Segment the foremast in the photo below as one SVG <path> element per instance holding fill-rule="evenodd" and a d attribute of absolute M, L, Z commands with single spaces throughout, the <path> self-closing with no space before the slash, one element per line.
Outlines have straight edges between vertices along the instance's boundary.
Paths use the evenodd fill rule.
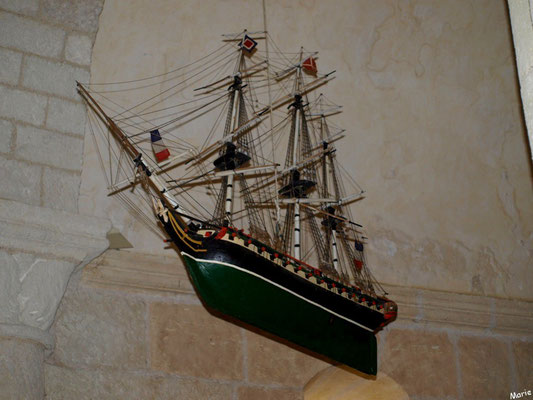
<path fill-rule="evenodd" d="M 214 162 L 215 169 L 220 172 L 224 172 L 224 176 L 222 176 L 212 221 L 217 225 L 234 226 L 233 205 L 236 197 L 235 186 L 237 181 L 240 187 L 239 194 L 245 205 L 245 211 L 249 224 L 249 230 L 252 235 L 270 244 L 270 238 L 265 228 L 265 220 L 255 201 L 246 178 L 243 173 L 235 171 L 251 162 L 257 162 L 257 158 L 253 140 L 250 140 L 251 132 L 251 126 L 246 107 L 245 93 L 244 89 L 248 86 L 243 80 L 247 76 L 246 54 L 252 52 L 256 43 L 244 32 L 241 36 L 240 50 L 233 76 L 233 81 L 228 88 L 228 108 L 223 136 L 224 144 L 219 152 L 219 156 Z M 247 45 L 247 41 L 252 42 L 251 47 Z M 235 132 L 239 133 L 235 141 Z"/>

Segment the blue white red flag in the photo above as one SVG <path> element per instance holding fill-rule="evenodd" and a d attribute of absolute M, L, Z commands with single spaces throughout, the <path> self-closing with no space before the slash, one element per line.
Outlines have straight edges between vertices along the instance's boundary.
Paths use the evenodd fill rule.
<path fill-rule="evenodd" d="M 158 163 L 163 161 L 170 157 L 170 153 L 164 142 L 158 129 L 156 129 L 151 131 L 150 130 L 152 148 Z"/>

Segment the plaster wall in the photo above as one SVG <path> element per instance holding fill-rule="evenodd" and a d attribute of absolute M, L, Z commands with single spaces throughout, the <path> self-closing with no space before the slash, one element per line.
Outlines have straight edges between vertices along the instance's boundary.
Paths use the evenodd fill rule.
<path fill-rule="evenodd" d="M 378 280 L 390 285 L 408 286 L 510 298 L 532 299 L 533 221 L 533 192 L 518 90 L 506 4 L 499 0 L 475 1 L 312 1 L 286 2 L 272 0 L 266 2 L 268 29 L 275 42 L 285 51 L 297 51 L 302 44 L 308 49 L 320 51 L 318 63 L 320 71 L 337 70 L 337 77 L 323 89 L 329 98 L 344 106 L 345 113 L 333 118 L 337 125 L 348 128 L 347 138 L 337 154 L 340 160 L 366 190 L 366 199 L 355 204 L 353 211 L 366 228 L 369 239 L 369 262 Z M 109 82 L 139 78 L 165 72 L 196 59 L 218 45 L 221 33 L 263 29 L 262 2 L 137 0 L 127 2 L 108 0 L 105 4 L 94 49 L 91 76 L 92 82 Z M 130 217 L 115 200 L 106 197 L 97 159 L 90 141 L 86 137 L 79 207 L 83 212 L 109 218 L 134 245 L 137 251 L 159 254 L 163 253 L 161 242 Z M 127 107 L 133 100 L 121 96 L 118 101 Z"/>

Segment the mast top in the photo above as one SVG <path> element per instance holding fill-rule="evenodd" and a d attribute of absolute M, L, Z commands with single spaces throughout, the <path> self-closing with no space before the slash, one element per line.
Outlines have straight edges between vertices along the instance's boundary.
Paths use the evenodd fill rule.
<path fill-rule="evenodd" d="M 253 31 L 251 32 L 246 29 L 242 31 L 237 33 L 232 33 L 224 34 L 220 35 L 225 38 L 223 41 L 237 41 L 241 40 L 243 36 L 247 34 L 250 35 L 267 34 L 267 31 Z M 256 39 L 266 39 L 263 37 L 259 37 L 257 38 L 253 38 Z"/>

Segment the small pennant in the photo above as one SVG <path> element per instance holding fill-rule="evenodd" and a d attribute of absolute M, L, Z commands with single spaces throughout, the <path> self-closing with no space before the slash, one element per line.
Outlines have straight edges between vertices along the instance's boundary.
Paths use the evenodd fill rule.
<path fill-rule="evenodd" d="M 245 50 L 249 52 L 252 52 L 257 45 L 258 43 L 250 37 L 247 35 L 246 34 L 240 44 L 240 47 Z"/>
<path fill-rule="evenodd" d="M 315 59 L 312 57 L 308 57 L 307 59 L 302 62 L 302 67 L 307 71 L 314 74 L 317 72 L 317 67 Z"/>

